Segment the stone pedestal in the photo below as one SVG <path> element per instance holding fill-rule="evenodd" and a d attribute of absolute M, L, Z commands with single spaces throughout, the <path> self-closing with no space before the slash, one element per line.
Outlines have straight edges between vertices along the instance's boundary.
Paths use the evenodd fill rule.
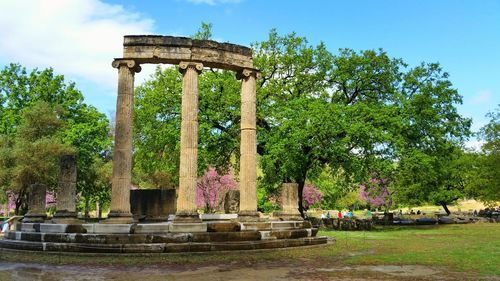
<path fill-rule="evenodd" d="M 225 194 L 224 201 L 224 212 L 227 214 L 235 214 L 239 213 L 240 190 L 230 190 Z"/>
<path fill-rule="evenodd" d="M 139 190 L 130 190 L 130 200 L 131 212 L 136 220 L 153 221 L 167 221 L 169 214 L 175 214 L 176 208 L 176 189 L 139 189 Z"/>
<path fill-rule="evenodd" d="M 182 222 L 183 223 L 199 222 L 201 221 L 197 212 L 196 199 L 197 175 L 198 139 L 198 77 L 203 68 L 202 63 L 182 62 L 179 65 L 180 71 L 183 75 L 182 89 L 181 136 L 179 181 L 179 185 L 176 215 L 174 219 L 174 223 Z"/>
<path fill-rule="evenodd" d="M 272 217 L 276 217 L 283 220 L 303 220 L 298 209 L 298 183 L 283 183 L 281 189 L 280 195 L 281 207 L 282 211 L 274 212 Z"/>
<path fill-rule="evenodd" d="M 33 223 L 40 222 L 44 222 L 47 217 L 45 207 L 46 186 L 43 184 L 32 184 L 29 188 L 28 195 L 27 193 L 28 213 L 24 217 L 23 222 L 28 222 Z"/>
<path fill-rule="evenodd" d="M 256 157 L 257 153 L 256 144 L 256 79 L 259 74 L 255 70 L 245 69 L 237 74 L 237 78 L 241 79 L 241 128 L 240 132 L 241 136 L 240 151 L 240 192 L 239 219 L 243 221 L 248 221 L 253 219 L 257 220 L 259 216 L 257 209 L 256 182 L 257 174 L 257 166 Z"/>
<path fill-rule="evenodd" d="M 129 201 L 131 181 L 132 157 L 132 134 L 133 110 L 134 74 L 140 71 L 140 66 L 133 60 L 115 60 L 112 65 L 117 68 L 119 73 L 118 84 L 118 91 L 116 111 L 115 138 L 115 143 L 113 155 L 112 198 L 111 196 L 110 212 L 105 223 L 129 223 L 133 222 Z"/>
<path fill-rule="evenodd" d="M 73 155 L 65 155 L 60 158 L 59 189 L 57 195 L 57 210 L 53 217 L 53 222 L 67 224 L 78 223 L 76 208 L 76 188 L 77 170 L 76 157 Z"/>

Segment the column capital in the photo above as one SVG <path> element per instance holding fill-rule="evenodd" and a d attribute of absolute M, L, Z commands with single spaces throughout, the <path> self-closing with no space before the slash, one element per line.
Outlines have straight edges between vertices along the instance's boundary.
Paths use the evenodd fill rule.
<path fill-rule="evenodd" d="M 240 70 L 236 73 L 236 77 L 238 80 L 245 79 L 245 80 L 252 76 L 256 79 L 262 78 L 261 77 L 261 73 L 259 70 L 255 69 L 247 68 L 245 68 Z"/>
<path fill-rule="evenodd" d="M 182 74 L 183 73 L 189 68 L 191 68 L 195 70 L 200 74 L 203 69 L 203 64 L 198 62 L 189 62 L 181 61 L 179 64 L 179 70 Z"/>
<path fill-rule="evenodd" d="M 118 68 L 118 70 L 121 66 L 125 66 L 127 67 L 132 71 L 136 73 L 140 72 L 141 70 L 141 68 L 139 64 L 135 60 L 125 59 L 115 59 L 112 63 L 112 67 L 114 68 Z"/>

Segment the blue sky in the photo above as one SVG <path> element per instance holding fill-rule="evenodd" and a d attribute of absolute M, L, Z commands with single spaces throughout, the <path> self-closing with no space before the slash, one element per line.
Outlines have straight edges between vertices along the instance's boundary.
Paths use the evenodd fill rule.
<path fill-rule="evenodd" d="M 0 65 L 12 62 L 18 62 L 28 67 L 54 67 L 55 71 L 74 81 L 85 94 L 87 101 L 106 113 L 114 112 L 116 91 L 116 73 L 110 66 L 113 57 L 121 57 L 121 35 L 142 33 L 187 36 L 194 34 L 202 21 L 213 23 L 213 39 L 245 45 L 266 39 L 270 29 L 275 28 L 282 34 L 293 32 L 306 37 L 312 45 L 323 41 L 332 52 L 345 47 L 357 50 L 384 48 L 390 56 L 402 58 L 413 67 L 421 62 L 439 62 L 450 75 L 450 79 L 464 98 L 464 104 L 458 107 L 463 116 L 474 118 L 473 129 L 477 129 L 488 122 L 484 115 L 500 104 L 500 1 L 487 0 L 475 1 L 446 0 L 382 1 L 335 1 L 193 0 L 150 0 L 146 1 L 90 0 L 44 0 L 38 1 L 18 0 L 0 2 L 0 39 Z M 146 68 L 137 78 L 138 83 L 147 79 L 153 68 Z"/>

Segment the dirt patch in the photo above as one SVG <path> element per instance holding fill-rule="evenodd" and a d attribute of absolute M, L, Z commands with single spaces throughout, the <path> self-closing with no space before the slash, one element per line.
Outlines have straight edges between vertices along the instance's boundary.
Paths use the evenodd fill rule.
<path fill-rule="evenodd" d="M 371 265 L 349 266 L 336 266 L 327 261 L 299 260 L 285 263 L 281 262 L 261 263 L 230 262 L 225 264 L 188 267 L 154 265 L 148 266 L 93 266 L 92 268 L 81 266 L 30 264 L 14 263 L 0 263 L 0 274 L 1 280 L 74 280 L 78 281 L 97 280 L 143 281 L 162 280 L 177 280 L 181 281 L 194 280 L 222 280 L 226 281 L 241 280 L 369 280 L 450 280 L 465 279 L 463 275 L 449 272 L 442 268 L 414 265 Z"/>

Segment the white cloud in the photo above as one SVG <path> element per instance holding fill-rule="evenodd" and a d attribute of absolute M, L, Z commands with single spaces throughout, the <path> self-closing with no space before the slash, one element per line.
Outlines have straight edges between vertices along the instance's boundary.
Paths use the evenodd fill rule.
<path fill-rule="evenodd" d="M 470 140 L 465 142 L 465 147 L 473 151 L 481 151 L 481 147 L 483 146 L 485 142 L 482 140 Z"/>
<path fill-rule="evenodd" d="M 492 95 L 492 92 L 489 90 L 482 90 L 478 92 L 471 98 L 471 102 L 476 105 L 488 103 L 491 99 Z"/>
<path fill-rule="evenodd" d="M 187 0 L 187 2 L 190 2 L 196 4 L 205 4 L 213 6 L 213 5 L 222 4 L 235 4 L 241 2 L 241 0 Z"/>
<path fill-rule="evenodd" d="M 107 87 L 116 87 L 117 71 L 110 66 L 113 58 L 122 56 L 123 36 L 127 34 L 152 34 L 154 21 L 137 13 L 126 11 L 122 6 L 103 3 L 99 0 L 41 0 L 37 1 L 17 0 L 14 1 L 3 1 L 0 5 L 0 61 L 7 62 L 18 62 L 27 67 L 54 67 L 57 73 L 62 73 L 71 78 L 82 79 Z"/>

